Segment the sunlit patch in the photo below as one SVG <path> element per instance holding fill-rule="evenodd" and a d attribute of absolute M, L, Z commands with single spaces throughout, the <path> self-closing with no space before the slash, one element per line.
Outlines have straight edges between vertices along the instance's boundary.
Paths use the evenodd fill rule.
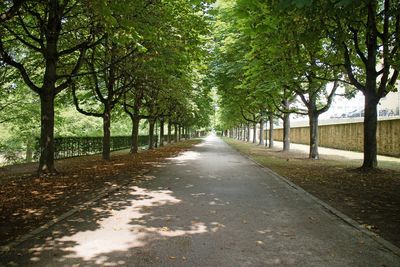
<path fill-rule="evenodd" d="M 192 193 L 191 195 L 194 197 L 204 196 L 207 194 L 205 193 Z"/>
<path fill-rule="evenodd" d="M 220 230 L 221 229 L 226 227 L 225 225 L 217 222 L 213 222 L 211 223 L 212 227 L 210 229 L 211 232 L 216 232 Z"/>
<path fill-rule="evenodd" d="M 266 230 L 261 230 L 257 231 L 258 233 L 263 234 L 268 234 L 272 232 L 270 229 L 264 229 Z"/>
<path fill-rule="evenodd" d="M 175 204 L 182 201 L 171 195 L 172 191 L 168 190 L 160 190 L 152 191 L 135 186 L 131 187 L 130 195 L 134 196 L 125 209 L 117 210 L 110 208 L 92 208 L 92 211 L 101 213 L 106 211 L 110 216 L 97 221 L 99 226 L 96 230 L 82 231 L 70 236 L 65 236 L 55 241 L 69 244 L 76 244 L 64 249 L 71 253 L 64 257 L 73 258 L 79 257 L 85 260 L 95 260 L 96 264 L 103 265 L 107 263 L 108 257 L 102 256 L 113 251 L 127 251 L 132 248 L 145 246 L 150 241 L 164 238 L 181 236 L 205 233 L 209 231 L 206 225 L 201 222 L 192 222 L 186 227 L 163 226 L 157 227 L 146 227 L 147 219 L 144 217 L 151 215 L 151 209 L 162 205 Z M 136 223 L 132 226 L 132 220 Z M 172 217 L 171 214 L 168 218 Z"/>
<path fill-rule="evenodd" d="M 25 212 L 30 215 L 38 216 L 42 215 L 44 211 L 39 209 L 32 209 L 26 208 L 28 209 L 24 209 Z"/>
<path fill-rule="evenodd" d="M 170 158 L 170 160 L 176 161 L 179 164 L 181 164 L 185 162 L 185 161 L 192 160 L 196 160 L 200 158 L 200 154 L 199 152 L 191 151 L 187 151 L 185 152 L 184 152 L 178 156 L 174 158 Z"/>
<path fill-rule="evenodd" d="M 211 143 L 215 142 L 219 142 L 218 136 L 217 138 L 215 135 L 210 135 L 205 138 L 205 142 L 203 142 L 194 146 L 199 147 L 210 146 L 214 145 Z"/>
<path fill-rule="evenodd" d="M 204 223 L 200 222 L 192 222 L 192 225 L 191 225 L 189 230 L 185 230 L 179 229 L 174 230 L 167 227 L 155 228 L 157 227 L 149 227 L 145 229 L 148 233 L 155 233 L 165 237 L 175 237 L 180 236 L 197 234 L 206 233 L 207 231 L 207 227 Z M 140 226 L 138 227 L 142 227 L 144 226 Z"/>

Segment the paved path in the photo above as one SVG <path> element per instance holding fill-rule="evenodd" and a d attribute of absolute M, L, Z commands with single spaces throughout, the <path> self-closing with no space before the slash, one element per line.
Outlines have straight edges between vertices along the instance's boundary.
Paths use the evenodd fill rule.
<path fill-rule="evenodd" d="M 354 159 L 358 160 L 362 160 L 364 157 L 362 152 L 358 152 L 329 148 L 319 146 L 318 149 L 320 155 L 337 156 L 343 157 L 343 158 L 352 160 Z M 292 151 L 295 150 L 301 153 L 308 154 L 309 152 L 309 145 L 307 145 L 291 143 L 290 147 Z M 400 163 L 400 158 L 386 156 L 378 155 L 377 158 L 379 163 L 381 161 L 396 162 Z M 275 149 L 280 149 L 280 151 L 283 147 L 283 142 L 275 141 L 274 142 Z"/>
<path fill-rule="evenodd" d="M 371 238 L 332 214 L 300 190 L 296 190 L 280 179 L 270 174 L 251 161 L 240 155 L 216 137 L 209 137 L 206 141 L 187 152 L 152 171 L 141 184 L 133 183 L 107 198 L 57 224 L 40 235 L 21 244 L 9 254 L 0 256 L 2 265 L 29 266 L 304 266 L 400 266 L 400 258 Z"/>

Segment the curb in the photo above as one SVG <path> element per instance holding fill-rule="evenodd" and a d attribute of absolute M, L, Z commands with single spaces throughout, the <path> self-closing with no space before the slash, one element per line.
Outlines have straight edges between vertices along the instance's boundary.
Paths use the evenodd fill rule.
<path fill-rule="evenodd" d="M 376 234 L 366 229 L 354 220 L 349 217 L 331 206 L 325 202 L 321 200 L 309 193 L 299 186 L 295 184 L 286 178 L 278 174 L 267 167 L 264 166 L 252 158 L 248 155 L 242 152 L 231 146 L 223 140 L 223 142 L 236 151 L 241 155 L 254 163 L 265 172 L 267 173 L 276 179 L 282 181 L 288 185 L 292 191 L 297 192 L 309 198 L 321 206 L 327 211 L 336 217 L 340 219 L 352 227 L 358 230 L 367 236 L 387 249 L 387 250 L 400 257 L 400 248 Z"/>
<path fill-rule="evenodd" d="M 64 220 L 78 212 L 94 204 L 101 199 L 106 197 L 119 190 L 125 186 L 133 182 L 135 180 L 130 180 L 120 185 L 114 186 L 110 188 L 103 189 L 98 195 L 87 201 L 75 207 L 43 225 L 37 228 L 17 239 L 7 244 L 0 247 L 0 255 L 11 251 L 15 247 L 47 230 L 56 224 Z M 150 172 L 150 170 L 146 170 L 134 176 L 136 178 L 146 174 Z"/>

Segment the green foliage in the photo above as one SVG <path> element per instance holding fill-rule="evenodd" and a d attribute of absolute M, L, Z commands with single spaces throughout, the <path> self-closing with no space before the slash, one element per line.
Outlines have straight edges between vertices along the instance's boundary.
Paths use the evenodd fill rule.
<path fill-rule="evenodd" d="M 28 0 L 12 9 L 12 4 L 8 1 L 0 4 L 0 14 L 12 12 L 6 23 L 2 23 L 0 30 L 1 51 L 0 66 L 0 123 L 7 123 L 7 130 L 1 135 L 9 135 L 2 139 L 3 148 L 1 152 L 6 150 L 15 151 L 17 155 L 24 154 L 31 141 L 40 134 L 40 96 L 58 95 L 55 99 L 55 118 L 54 133 L 56 137 L 65 136 L 100 136 L 102 132 L 102 121 L 98 118 L 85 116 L 75 111 L 71 84 L 76 86 L 76 95 L 81 109 L 94 114 L 103 114 L 105 107 L 112 109 L 112 135 L 128 135 L 132 129 L 129 118 L 123 111 L 122 103 L 124 95 L 131 104 L 137 100 L 132 97 L 140 93 L 140 114 L 146 118 L 167 119 L 188 127 L 203 127 L 208 126 L 213 108 L 210 101 L 209 90 L 204 81 L 207 69 L 208 52 L 206 44 L 210 30 L 209 13 L 213 1 L 190 0 L 152 1 L 143 0 L 137 1 L 124 0 L 120 1 L 97 0 L 77 1 L 55 1 L 63 19 L 57 39 L 57 51 L 55 70 L 54 92 L 48 92 L 49 70 L 46 59 L 47 37 L 41 23 L 48 19 L 49 3 Z M 144 120 L 141 127 L 147 127 Z"/>

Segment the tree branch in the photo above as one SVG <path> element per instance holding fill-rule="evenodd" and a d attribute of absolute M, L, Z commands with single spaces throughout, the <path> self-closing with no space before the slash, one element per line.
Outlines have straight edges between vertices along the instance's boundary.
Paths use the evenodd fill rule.
<path fill-rule="evenodd" d="M 102 117 L 103 115 L 102 113 L 98 113 L 90 112 L 83 110 L 79 105 L 79 101 L 76 95 L 76 88 L 74 83 L 72 83 L 72 89 L 73 101 L 76 108 L 78 112 L 79 112 L 85 115 L 89 116 L 98 117 Z"/>
<path fill-rule="evenodd" d="M 13 4 L 8 10 L 3 13 L 0 14 L 0 23 L 3 23 L 15 16 L 17 12 L 18 12 L 22 5 L 26 0 L 14 0 L 13 3 Z"/>
<path fill-rule="evenodd" d="M 363 52 L 361 50 L 359 45 L 358 36 L 358 30 L 355 29 L 351 27 L 349 27 L 350 30 L 353 34 L 353 39 L 356 52 L 363 62 L 366 67 L 368 63 L 367 60 L 367 59 Z"/>
<path fill-rule="evenodd" d="M 8 31 L 19 41 L 23 44 L 35 51 L 38 52 L 42 53 L 43 52 L 41 48 L 37 47 L 29 42 L 23 39 L 20 34 L 18 34 L 7 26 L 8 25 L 4 25 L 4 28 Z"/>
<path fill-rule="evenodd" d="M 40 88 L 35 85 L 30 78 L 25 68 L 22 64 L 15 61 L 9 55 L 5 50 L 0 36 L 0 51 L 1 59 L 7 64 L 16 68 L 20 73 L 24 81 L 29 87 L 30 89 L 39 94 L 40 94 Z"/>
<path fill-rule="evenodd" d="M 331 92 L 328 96 L 327 99 L 327 104 L 322 108 L 318 110 L 317 109 L 317 114 L 321 114 L 325 112 L 329 109 L 331 105 L 337 89 L 339 85 L 338 81 L 335 81 Z"/>
<path fill-rule="evenodd" d="M 359 90 L 363 92 L 365 91 L 365 87 L 355 78 L 352 68 L 351 61 L 348 48 L 346 44 L 343 41 L 344 50 L 345 68 L 350 81 L 352 85 L 353 85 Z"/>

